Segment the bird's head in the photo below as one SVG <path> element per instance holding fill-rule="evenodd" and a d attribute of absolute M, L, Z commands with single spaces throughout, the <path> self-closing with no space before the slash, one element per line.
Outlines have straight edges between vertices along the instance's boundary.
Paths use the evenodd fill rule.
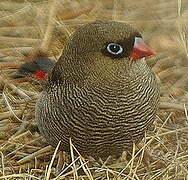
<path fill-rule="evenodd" d="M 134 63 L 136 64 L 144 57 L 150 56 L 155 54 L 144 42 L 140 33 L 130 25 L 125 23 L 112 21 L 100 21 L 102 20 L 87 24 L 78 29 L 70 38 L 65 47 L 62 55 L 55 67 L 53 73 L 54 79 L 58 79 L 56 71 L 60 74 L 58 70 L 62 70 L 63 76 L 67 79 L 74 80 L 74 82 L 84 81 L 88 79 L 103 79 L 107 80 L 118 74 L 125 77 L 128 71 Z"/>

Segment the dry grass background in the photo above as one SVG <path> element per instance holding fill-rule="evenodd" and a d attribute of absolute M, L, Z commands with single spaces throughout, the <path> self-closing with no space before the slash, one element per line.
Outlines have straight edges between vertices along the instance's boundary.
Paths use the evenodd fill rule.
<path fill-rule="evenodd" d="M 144 1 L 130 0 L 62 0 L 45 1 L 43 0 L 1 0 L 0 3 L 0 179 L 22 179 L 26 180 L 45 179 L 109 179 L 152 180 L 156 179 L 173 180 L 179 180 L 188 179 L 188 117 L 187 113 L 188 103 L 188 18 L 188 3 L 184 0 L 142 0 Z M 19 65 L 32 58 L 32 54 L 39 48 L 48 53 L 48 55 L 57 59 L 66 40 L 70 33 L 80 26 L 96 19 L 113 19 L 130 23 L 138 27 L 142 33 L 146 42 L 157 52 L 156 56 L 148 60 L 149 64 L 157 74 L 161 88 L 161 103 L 157 118 L 152 128 L 148 131 L 139 151 L 138 152 L 134 146 L 132 155 L 127 160 L 117 161 L 101 165 L 94 161 L 84 159 L 78 154 L 72 152 L 68 167 L 71 167 L 58 176 L 54 173 L 58 162 L 58 152 L 48 145 L 39 134 L 34 117 L 34 109 L 35 103 L 41 88 L 35 81 L 15 81 L 10 78 L 16 73 L 16 69 Z M 151 155 L 149 156 L 144 155 L 145 150 Z"/>

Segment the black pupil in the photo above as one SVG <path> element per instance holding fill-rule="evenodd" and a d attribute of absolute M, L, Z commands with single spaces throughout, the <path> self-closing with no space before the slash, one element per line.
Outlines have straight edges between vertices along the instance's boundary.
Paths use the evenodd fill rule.
<path fill-rule="evenodd" d="M 117 53 L 120 49 L 121 48 L 117 45 L 110 45 L 110 47 L 109 47 L 111 51 Z"/>

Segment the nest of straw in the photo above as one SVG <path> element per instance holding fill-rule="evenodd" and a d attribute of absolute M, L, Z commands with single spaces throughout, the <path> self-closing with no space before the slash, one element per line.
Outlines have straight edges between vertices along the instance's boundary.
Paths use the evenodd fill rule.
<path fill-rule="evenodd" d="M 146 179 L 150 180 L 159 179 L 188 179 L 188 148 L 187 144 L 188 140 L 188 118 L 187 114 L 188 102 L 188 31 L 188 4 L 184 1 L 179 0 L 175 1 L 144 0 L 139 2 L 136 0 L 103 0 L 99 1 L 79 0 L 70 1 L 68 0 L 55 0 L 51 1 L 33 0 L 23 1 L 25 0 L 1 0 L 0 5 L 0 107 L 0 179 L 116 179 Z M 134 25 L 141 31 L 145 40 L 157 51 L 157 56 L 147 60 L 149 64 L 157 75 L 161 88 L 161 101 L 158 115 L 154 124 L 148 131 L 145 137 L 141 143 L 140 148 L 133 146 L 132 154 L 126 157 L 122 156 L 123 160 L 119 161 L 115 160 L 109 163 L 100 164 L 94 160 L 83 159 L 71 143 L 71 160 L 65 169 L 58 176 L 56 172 L 59 154 L 57 150 L 48 145 L 40 134 L 36 125 L 34 114 L 35 108 L 35 103 L 41 90 L 40 86 L 37 82 L 24 79 L 18 81 L 11 78 L 16 72 L 16 69 L 26 61 L 32 59 L 34 53 L 40 49 L 55 59 L 58 59 L 64 44 L 68 36 L 80 26 L 96 19 L 114 19 L 120 21 L 124 21 Z"/>

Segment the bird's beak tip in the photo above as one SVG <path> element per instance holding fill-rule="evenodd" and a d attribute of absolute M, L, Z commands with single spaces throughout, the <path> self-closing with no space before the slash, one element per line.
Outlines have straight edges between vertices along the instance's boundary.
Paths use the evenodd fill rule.
<path fill-rule="evenodd" d="M 156 54 L 156 52 L 151 49 L 146 45 L 142 39 L 142 38 L 137 37 L 136 36 L 135 41 L 132 53 L 131 53 L 130 57 L 132 60 L 136 60 L 140 59 L 144 57 L 152 56 Z"/>

